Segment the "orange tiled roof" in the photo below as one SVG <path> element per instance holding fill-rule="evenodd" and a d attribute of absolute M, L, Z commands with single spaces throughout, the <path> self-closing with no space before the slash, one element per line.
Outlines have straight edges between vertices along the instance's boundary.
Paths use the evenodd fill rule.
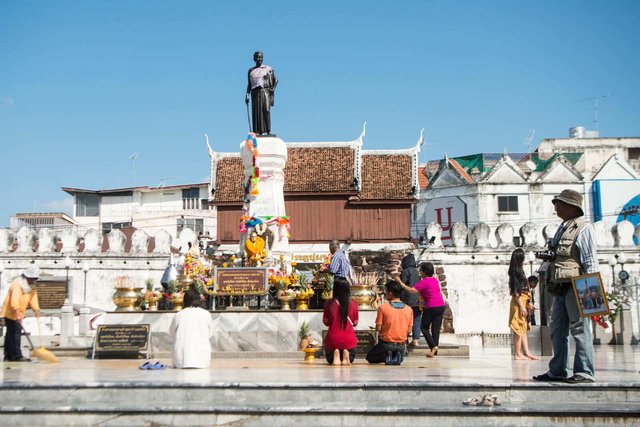
<path fill-rule="evenodd" d="M 427 176 L 426 177 L 425 172 L 426 166 L 424 165 L 418 167 L 418 174 L 419 186 L 421 190 L 427 188 L 429 182 Z"/>
<path fill-rule="evenodd" d="M 474 183 L 474 181 L 471 177 L 457 161 L 449 157 L 448 161 L 465 181 L 470 184 Z"/>
<path fill-rule="evenodd" d="M 362 156 L 362 179 L 361 200 L 412 200 L 415 198 L 412 193 L 412 156 L 407 155 L 389 154 L 366 154 Z"/>
<path fill-rule="evenodd" d="M 355 161 L 355 151 L 348 147 L 289 147 L 287 163 L 285 169 L 285 193 L 351 193 L 355 191 L 353 184 Z M 415 198 L 412 194 L 412 157 L 408 155 L 388 154 L 363 154 L 362 159 L 360 200 L 411 200 Z M 241 203 L 243 194 L 243 167 L 241 157 L 223 157 L 218 161 L 214 203 Z"/>
<path fill-rule="evenodd" d="M 244 176 L 242 160 L 240 157 L 224 157 L 219 159 L 217 164 L 216 185 L 216 191 L 214 195 L 214 202 L 242 202 L 243 194 L 243 184 Z"/>
<path fill-rule="evenodd" d="M 288 147 L 288 159 L 284 170 L 285 178 L 284 192 L 345 192 L 354 191 L 353 182 L 355 162 L 355 151 L 348 147 Z"/>

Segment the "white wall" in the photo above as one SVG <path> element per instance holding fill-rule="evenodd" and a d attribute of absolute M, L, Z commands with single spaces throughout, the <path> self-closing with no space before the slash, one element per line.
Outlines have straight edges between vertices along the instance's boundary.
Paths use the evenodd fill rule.
<path fill-rule="evenodd" d="M 146 212 L 168 212 L 182 210 L 183 203 L 182 202 L 182 194 L 181 189 L 166 189 L 166 190 L 141 193 L 141 203 L 137 211 L 138 215 Z"/>
<path fill-rule="evenodd" d="M 100 229 L 103 222 L 127 222 L 131 221 L 133 226 L 139 229 L 144 229 L 149 235 L 153 235 L 161 229 L 168 231 L 174 239 L 177 238 L 177 221 L 180 217 L 202 219 L 204 224 L 204 233 L 208 232 L 210 236 L 215 237 L 217 228 L 216 209 L 183 209 L 182 187 L 175 188 L 160 188 L 147 191 L 134 191 L 133 196 L 115 196 L 101 195 L 100 216 L 90 217 L 73 217 L 79 223 L 78 230 L 83 232 L 90 228 Z M 198 199 L 207 199 L 207 186 L 199 186 Z"/>
<path fill-rule="evenodd" d="M 130 221 L 133 215 L 134 208 L 132 196 L 110 196 L 102 195 L 100 205 L 100 214 L 101 222 L 125 222 Z"/>

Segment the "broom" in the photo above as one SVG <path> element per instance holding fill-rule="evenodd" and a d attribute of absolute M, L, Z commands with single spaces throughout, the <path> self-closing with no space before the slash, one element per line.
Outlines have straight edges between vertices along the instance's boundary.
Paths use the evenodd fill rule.
<path fill-rule="evenodd" d="M 39 341 L 40 347 L 36 349 L 34 349 L 33 343 L 32 343 L 28 333 L 23 327 L 23 331 L 24 331 L 31 346 L 31 355 L 45 362 L 52 363 L 57 363 L 60 361 L 55 354 L 45 348 L 42 344 L 40 328 L 40 323 L 39 319 L 37 320 Z"/>

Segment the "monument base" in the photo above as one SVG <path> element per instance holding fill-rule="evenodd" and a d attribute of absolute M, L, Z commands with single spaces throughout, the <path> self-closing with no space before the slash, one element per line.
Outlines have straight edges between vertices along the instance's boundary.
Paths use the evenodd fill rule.
<path fill-rule="evenodd" d="M 211 312 L 214 326 L 214 334 L 211 340 L 213 352 L 247 352 L 275 354 L 297 352 L 299 344 L 298 330 L 303 321 L 309 322 L 314 339 L 321 340 L 321 331 L 327 328 L 322 322 L 323 311 L 319 310 L 297 311 L 284 311 L 226 310 L 222 312 Z M 176 312 L 163 312 L 108 312 L 102 318 L 99 324 L 150 324 L 152 352 L 155 358 L 171 354 L 173 342 L 169 334 L 169 327 Z M 376 310 L 360 310 L 357 330 L 368 330 L 375 327 Z"/>

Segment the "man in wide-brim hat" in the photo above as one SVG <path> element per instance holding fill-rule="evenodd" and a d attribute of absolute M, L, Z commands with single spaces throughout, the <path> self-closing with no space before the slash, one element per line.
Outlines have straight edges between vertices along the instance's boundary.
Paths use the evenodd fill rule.
<path fill-rule="evenodd" d="M 550 249 L 555 253 L 555 257 L 550 263 L 547 275 L 546 291 L 553 296 L 550 328 L 553 350 L 553 356 L 549 363 L 549 370 L 544 374 L 532 377 L 537 381 L 560 381 L 572 383 L 594 383 L 594 363 L 591 324 L 588 318 L 581 319 L 576 298 L 571 289 L 572 278 L 584 274 L 594 273 L 599 271 L 596 249 L 597 245 L 593 226 L 584 219 L 584 212 L 582 208 L 583 197 L 578 191 L 566 189 L 552 199 L 557 216 L 563 221 L 551 242 Z M 572 376 L 568 375 L 567 367 L 569 362 L 569 335 L 575 339 L 575 353 Z"/>
<path fill-rule="evenodd" d="M 38 319 L 40 311 L 37 292 L 34 287 L 36 282 L 40 276 L 40 269 L 34 266 L 31 266 L 23 271 L 20 276 L 13 280 L 10 286 L 2 307 L 1 317 L 5 317 L 5 322 L 7 329 L 4 346 L 4 361 L 17 362 L 29 362 L 30 359 L 23 357 L 21 350 L 21 339 L 22 327 L 21 323 L 24 318 L 27 307 L 30 306 Z"/>

